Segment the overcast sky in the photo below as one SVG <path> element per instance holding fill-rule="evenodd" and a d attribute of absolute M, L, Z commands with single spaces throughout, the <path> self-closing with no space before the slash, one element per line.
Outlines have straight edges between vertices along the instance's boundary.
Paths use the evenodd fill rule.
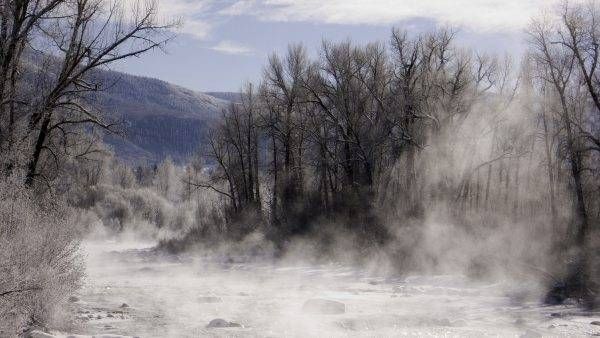
<path fill-rule="evenodd" d="M 519 55 L 523 50 L 524 31 L 533 16 L 552 6 L 553 0 L 159 0 L 161 16 L 182 18 L 183 22 L 176 39 L 167 46 L 167 54 L 156 52 L 121 64 L 116 68 L 130 73 L 158 78 L 196 90 L 207 91 L 237 91 L 245 80 L 255 81 L 259 78 L 267 55 L 273 52 L 283 52 L 289 43 L 303 42 L 314 54 L 323 39 L 340 40 L 350 38 L 358 43 L 373 41 L 388 41 L 392 27 L 400 27 L 415 33 L 430 30 L 440 25 L 451 25 L 459 28 L 458 43 L 465 46 L 493 52 Z"/>

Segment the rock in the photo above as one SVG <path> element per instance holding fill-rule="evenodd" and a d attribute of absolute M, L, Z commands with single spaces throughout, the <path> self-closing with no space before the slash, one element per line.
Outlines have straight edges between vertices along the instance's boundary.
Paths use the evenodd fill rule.
<path fill-rule="evenodd" d="M 590 324 L 592 325 L 599 326 L 600 326 L 600 321 L 592 321 Z"/>
<path fill-rule="evenodd" d="M 310 299 L 305 302 L 302 308 L 303 312 L 313 314 L 324 314 L 328 315 L 341 314 L 345 313 L 345 304 L 340 302 L 330 300 L 320 299 Z"/>
<path fill-rule="evenodd" d="M 561 313 L 551 313 L 550 316 L 555 318 L 559 318 L 563 316 L 562 315 Z"/>
<path fill-rule="evenodd" d="M 70 296 L 68 299 L 68 300 L 70 303 L 74 303 L 79 301 L 79 298 L 74 296 Z"/>
<path fill-rule="evenodd" d="M 225 328 L 242 327 L 242 325 L 234 322 L 230 322 L 220 318 L 218 318 L 210 321 L 208 325 L 205 327 L 210 328 Z"/>
<path fill-rule="evenodd" d="M 127 303 L 123 303 L 120 307 L 121 308 L 129 308 L 129 305 Z"/>
<path fill-rule="evenodd" d="M 525 325 L 526 323 L 524 319 L 522 318 L 518 318 L 515 322 L 514 324 L 517 326 L 521 327 Z"/>
<path fill-rule="evenodd" d="M 77 318 L 76 319 L 83 321 L 88 321 L 89 319 L 87 315 L 79 315 L 75 317 Z"/>
<path fill-rule="evenodd" d="M 539 333 L 535 331 L 531 330 L 527 330 L 525 333 L 520 336 L 520 338 L 542 338 L 542 335 Z"/>
<path fill-rule="evenodd" d="M 456 320 L 458 321 L 454 321 L 452 324 L 453 327 L 465 327 L 467 326 L 467 322 L 463 320 Z"/>
<path fill-rule="evenodd" d="M 439 326 L 452 326 L 452 324 L 449 319 L 445 318 L 444 319 L 440 319 L 435 321 L 435 324 Z"/>
<path fill-rule="evenodd" d="M 109 313 L 107 314 L 107 318 L 113 318 L 114 317 L 113 314 Z"/>
<path fill-rule="evenodd" d="M 222 301 L 223 300 L 219 297 L 209 296 L 203 296 L 198 298 L 198 302 L 201 303 L 221 303 Z"/>
<path fill-rule="evenodd" d="M 28 338 L 55 338 L 55 336 L 48 334 L 38 330 L 35 330 L 31 331 L 25 335 Z"/>

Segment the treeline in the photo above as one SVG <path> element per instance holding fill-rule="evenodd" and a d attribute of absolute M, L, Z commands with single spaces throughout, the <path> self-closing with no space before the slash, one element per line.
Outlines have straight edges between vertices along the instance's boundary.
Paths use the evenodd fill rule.
<path fill-rule="evenodd" d="M 423 216 L 426 205 L 449 198 L 463 209 L 466 203 L 483 209 L 493 195 L 512 180 L 508 169 L 499 169 L 496 162 L 508 162 L 523 155 L 524 138 L 532 135 L 518 135 L 516 121 L 503 121 L 500 117 L 509 106 L 515 106 L 518 81 L 511 61 L 458 48 L 454 44 L 454 31 L 443 30 L 412 37 L 406 32 L 394 29 L 390 45 L 375 43 L 359 47 L 348 41 L 339 43 L 324 42 L 317 61 L 309 59 L 307 51 L 300 45 L 291 46 L 284 57 L 270 56 L 260 85 L 245 85 L 240 104 L 232 104 L 211 132 L 205 152 L 216 166 L 210 181 L 197 183 L 226 195 L 233 213 L 252 207 L 262 212 L 275 224 L 296 218 L 294 210 L 310 208 L 311 215 L 356 215 L 377 208 L 413 217 Z M 490 142 L 483 135 L 496 133 L 487 151 L 481 151 L 479 141 Z M 502 196 L 509 198 L 508 192 L 503 191 Z"/>
<path fill-rule="evenodd" d="M 569 266 L 561 294 L 593 301 L 598 274 L 591 257 L 595 255 L 592 232 L 599 219 L 598 168 L 600 106 L 599 99 L 599 8 L 596 4 L 574 5 L 565 3 L 558 13 L 532 22 L 528 34 L 529 50 L 520 62 L 461 48 L 454 43 L 455 32 L 447 29 L 416 35 L 395 28 L 388 43 L 355 44 L 351 42 L 323 42 L 317 57 L 311 59 L 303 45 L 291 45 L 284 56 L 270 56 L 260 83 L 244 85 L 241 103 L 232 105 L 212 128 L 204 153 L 213 165 L 209 179 L 192 182 L 196 186 L 213 190 L 226 198 L 231 221 L 251 211 L 264 218 L 277 239 L 285 241 L 293 235 L 310 233 L 319 219 L 339 220 L 364 237 L 382 243 L 390 236 L 390 225 L 401 226 L 412 220 L 423 220 L 437 209 L 469 228 L 493 226 L 499 222 L 531 222 L 531 232 L 551 237 L 550 252 Z"/>

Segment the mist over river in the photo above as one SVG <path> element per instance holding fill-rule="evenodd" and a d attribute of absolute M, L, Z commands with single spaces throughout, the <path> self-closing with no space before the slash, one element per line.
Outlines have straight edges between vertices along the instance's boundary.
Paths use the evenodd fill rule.
<path fill-rule="evenodd" d="M 111 337 L 120 336 L 147 337 L 417 337 L 554 337 L 600 335 L 600 327 L 590 323 L 600 320 L 600 314 L 583 313 L 574 306 L 544 306 L 536 301 L 528 301 L 524 295 L 531 292 L 532 285 L 509 286 L 505 283 L 476 283 L 457 275 L 396 277 L 373 276 L 359 270 L 336 264 L 310 265 L 299 262 L 250 261 L 238 258 L 195 255 L 175 256 L 160 253 L 149 243 L 106 241 L 84 242 L 87 265 L 85 285 L 73 303 L 76 315 L 76 334 Z M 324 308 L 306 306 L 308 301 L 326 304 Z"/>

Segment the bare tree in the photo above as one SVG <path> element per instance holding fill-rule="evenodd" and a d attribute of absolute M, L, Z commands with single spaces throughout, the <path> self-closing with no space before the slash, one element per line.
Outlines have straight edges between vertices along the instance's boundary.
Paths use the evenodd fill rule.
<path fill-rule="evenodd" d="M 52 133 L 57 132 L 64 136 L 68 135 L 65 126 L 92 124 L 108 129 L 112 126 L 102 121 L 99 115 L 87 102 L 88 94 L 101 89 L 101 84 L 94 82 L 93 71 L 99 68 L 129 57 L 134 57 L 161 46 L 169 39 L 161 34 L 172 25 L 158 23 L 156 16 L 156 2 L 136 2 L 133 6 L 131 15 L 127 15 L 122 4 L 110 3 L 100 0 L 79 0 L 73 3 L 67 1 L 59 6 L 62 15 L 65 19 L 40 25 L 40 29 L 62 55 L 56 62 L 56 77 L 48 80 L 45 93 L 31 106 L 32 112 L 28 119 L 28 131 L 32 136 L 34 145 L 28 159 L 26 183 L 31 186 L 35 177 L 42 175 L 37 169 L 43 151 L 53 154 L 53 150 L 49 145 L 48 140 Z"/>

